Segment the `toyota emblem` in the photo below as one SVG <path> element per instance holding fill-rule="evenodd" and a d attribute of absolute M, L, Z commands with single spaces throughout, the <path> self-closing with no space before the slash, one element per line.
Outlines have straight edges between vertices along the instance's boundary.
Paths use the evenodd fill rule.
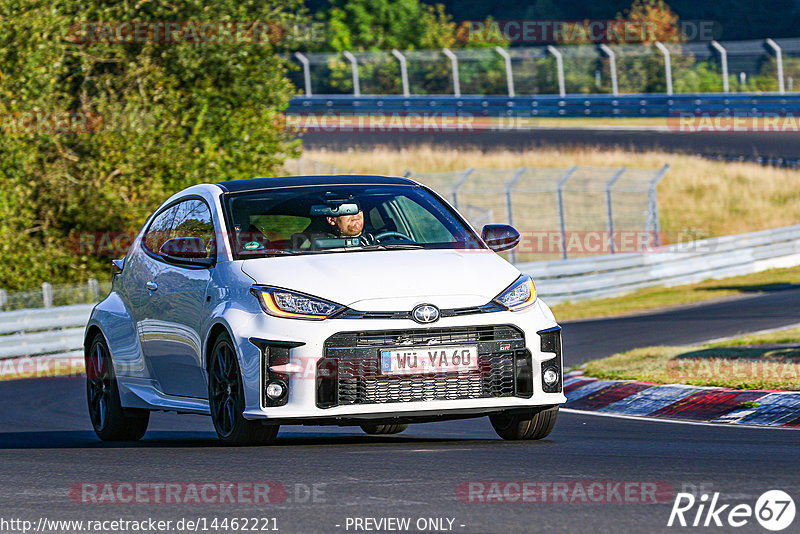
<path fill-rule="evenodd" d="M 431 323 L 436 321 L 439 319 L 440 315 L 439 309 L 435 306 L 428 304 L 422 304 L 415 307 L 412 311 L 412 316 L 415 321 L 419 323 Z"/>

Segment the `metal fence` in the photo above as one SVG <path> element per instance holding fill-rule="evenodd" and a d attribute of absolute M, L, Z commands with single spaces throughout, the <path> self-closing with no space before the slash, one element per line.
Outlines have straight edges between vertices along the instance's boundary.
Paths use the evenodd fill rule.
<path fill-rule="evenodd" d="M 720 42 L 662 43 L 627 45 L 579 45 L 443 50 L 322 53 L 296 53 L 290 58 L 300 66 L 289 75 L 306 96 L 346 94 L 355 96 L 368 95 L 454 95 L 556 95 L 650 93 L 672 94 L 687 93 L 773 92 L 780 93 L 800 92 L 800 38 Z"/>
<path fill-rule="evenodd" d="M 41 307 L 46 308 L 63 306 L 75 304 L 82 304 L 98 302 L 102 296 L 108 294 L 111 288 L 111 282 L 99 282 L 94 278 L 83 284 L 63 285 L 55 285 L 45 282 L 37 290 L 10 291 L 0 288 L 0 311 L 6 311 Z"/>
<path fill-rule="evenodd" d="M 524 235 L 521 245 L 509 255 L 512 262 L 541 260 L 620 252 L 620 236 L 627 232 L 649 236 L 648 247 L 661 245 L 656 186 L 670 168 L 665 166 L 656 171 L 626 168 L 574 166 L 562 168 L 545 168 L 523 167 L 512 169 L 469 169 L 449 172 L 423 173 L 407 171 L 403 174 L 430 187 L 448 200 L 477 228 L 493 223 L 514 225 Z M 290 162 L 286 171 L 295 174 L 350 174 L 354 172 L 331 165 L 302 158 Z M 569 246 L 570 240 L 604 242 L 595 246 Z"/>

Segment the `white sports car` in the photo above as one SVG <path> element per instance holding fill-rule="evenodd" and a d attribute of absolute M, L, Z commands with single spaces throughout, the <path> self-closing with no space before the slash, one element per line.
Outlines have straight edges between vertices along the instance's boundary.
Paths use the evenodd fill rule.
<path fill-rule="evenodd" d="M 152 409 L 210 415 L 220 439 L 229 444 L 265 443 L 275 438 L 280 424 L 357 425 L 371 435 L 402 432 L 408 424 L 488 415 L 498 434 L 505 439 L 542 439 L 552 431 L 563 397 L 561 331 L 548 307 L 536 295 L 533 280 L 495 253 L 516 246 L 520 234 L 508 225 L 487 225 L 480 236 L 441 196 L 408 178 L 369 176 L 308 176 L 233 181 L 193 186 L 172 196 L 150 216 L 118 267 L 110 294 L 94 308 L 85 332 L 88 407 L 95 432 L 104 440 L 137 440 L 145 433 Z"/>

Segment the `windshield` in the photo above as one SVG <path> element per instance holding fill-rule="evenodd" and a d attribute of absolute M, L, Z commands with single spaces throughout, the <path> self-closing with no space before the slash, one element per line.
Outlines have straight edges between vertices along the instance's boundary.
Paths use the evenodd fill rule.
<path fill-rule="evenodd" d="M 228 194 L 223 196 L 232 247 L 236 259 L 281 255 L 356 252 L 397 249 L 451 249 L 484 248 L 474 231 L 446 205 L 424 187 L 413 185 L 360 185 L 326 185 L 262 190 Z"/>

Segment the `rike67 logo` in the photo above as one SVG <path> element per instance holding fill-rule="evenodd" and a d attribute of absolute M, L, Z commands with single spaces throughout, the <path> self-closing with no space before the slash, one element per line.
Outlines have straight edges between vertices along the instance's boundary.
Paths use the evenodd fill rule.
<path fill-rule="evenodd" d="M 678 493 L 672 507 L 667 526 L 696 527 L 722 526 L 738 528 L 747 525 L 754 518 L 765 529 L 772 531 L 781 531 L 791 525 L 795 517 L 795 504 L 791 496 L 780 490 L 771 490 L 764 493 L 757 499 L 754 507 L 747 503 L 729 504 L 719 505 L 720 492 L 715 492 L 711 497 L 706 493 L 697 498 L 692 493 Z"/>

